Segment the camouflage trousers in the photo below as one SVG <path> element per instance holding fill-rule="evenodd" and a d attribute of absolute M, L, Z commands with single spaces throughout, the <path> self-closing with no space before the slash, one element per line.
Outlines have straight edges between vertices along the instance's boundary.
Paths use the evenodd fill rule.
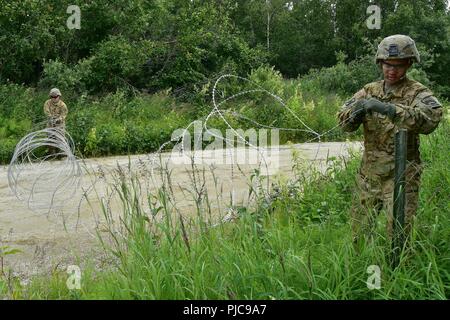
<path fill-rule="evenodd" d="M 65 132 L 65 122 L 60 120 L 56 120 L 51 118 L 49 118 L 47 122 L 47 128 L 52 128 L 61 130 L 61 132 Z M 53 155 L 54 155 L 58 154 L 60 150 L 57 147 L 49 145 L 48 147 L 47 145 L 47 150 L 48 154 Z M 49 132 L 48 135 L 48 139 L 51 140 L 55 140 L 56 136 L 53 133 Z"/>
<path fill-rule="evenodd" d="M 367 177 L 360 173 L 356 176 L 356 191 L 354 194 L 351 215 L 352 233 L 354 243 L 357 243 L 360 236 L 373 237 L 375 229 L 376 219 L 380 212 L 384 212 L 387 216 L 386 231 L 388 239 L 392 239 L 393 235 L 393 225 L 394 221 L 393 212 L 393 203 L 394 177 L 383 178 L 378 176 Z M 420 164 L 410 162 L 407 166 L 406 172 L 405 201 L 405 224 L 404 231 L 407 236 L 411 233 L 414 217 L 417 210 L 421 170 Z"/>

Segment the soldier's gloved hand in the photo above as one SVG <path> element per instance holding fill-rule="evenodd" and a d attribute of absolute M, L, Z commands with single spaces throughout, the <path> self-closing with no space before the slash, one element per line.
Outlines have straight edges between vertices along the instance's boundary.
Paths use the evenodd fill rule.
<path fill-rule="evenodd" d="M 362 100 L 358 100 L 353 107 L 352 111 L 353 121 L 358 123 L 362 122 L 366 113 L 365 103 L 368 101 L 365 99 L 360 99 Z"/>
<path fill-rule="evenodd" d="M 365 101 L 364 104 L 366 111 L 371 112 L 377 112 L 379 113 L 388 116 L 392 121 L 395 117 L 396 113 L 396 109 L 394 105 L 388 103 L 384 103 L 374 98 L 370 98 L 370 99 Z"/>

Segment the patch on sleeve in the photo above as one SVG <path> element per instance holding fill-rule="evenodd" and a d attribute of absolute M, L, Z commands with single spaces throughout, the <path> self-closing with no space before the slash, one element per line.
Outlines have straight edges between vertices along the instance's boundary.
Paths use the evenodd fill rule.
<path fill-rule="evenodd" d="M 424 105 L 429 107 L 433 109 L 436 108 L 440 107 L 442 106 L 437 99 L 433 96 L 427 96 L 429 97 L 422 98 L 421 103 Z"/>

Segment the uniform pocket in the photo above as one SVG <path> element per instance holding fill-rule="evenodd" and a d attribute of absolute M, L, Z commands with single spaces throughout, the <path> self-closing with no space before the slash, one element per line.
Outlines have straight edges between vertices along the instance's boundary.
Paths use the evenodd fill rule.
<path fill-rule="evenodd" d="M 387 153 L 382 151 L 371 151 L 367 153 L 367 162 L 365 165 L 364 171 L 371 175 L 377 176 L 382 179 L 389 178 L 393 177 L 395 165 L 395 163 L 393 155 Z"/>

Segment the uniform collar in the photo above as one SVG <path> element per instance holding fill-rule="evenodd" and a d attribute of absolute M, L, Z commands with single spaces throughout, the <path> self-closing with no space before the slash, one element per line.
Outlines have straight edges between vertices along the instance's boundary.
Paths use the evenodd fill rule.
<path fill-rule="evenodd" d="M 385 80 L 382 80 L 382 89 L 385 96 L 402 97 L 403 97 L 403 93 L 404 89 L 409 81 L 409 80 L 406 76 L 399 82 L 395 84 L 396 85 L 391 86 L 390 91 L 387 93 L 386 94 L 385 87 Z"/>

